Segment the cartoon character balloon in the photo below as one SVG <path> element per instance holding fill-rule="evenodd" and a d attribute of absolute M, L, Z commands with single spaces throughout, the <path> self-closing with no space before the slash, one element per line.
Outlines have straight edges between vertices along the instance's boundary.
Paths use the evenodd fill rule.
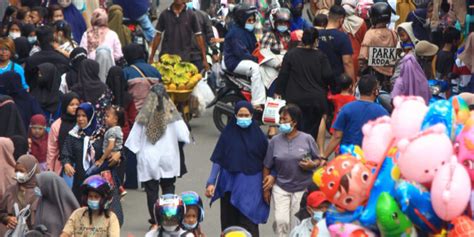
<path fill-rule="evenodd" d="M 457 138 L 457 143 L 459 144 L 458 151 L 458 161 L 465 167 L 469 174 L 471 181 L 474 181 L 474 116 L 471 116 L 465 123 L 463 128 L 461 132 Z"/>
<path fill-rule="evenodd" d="M 461 131 L 462 130 L 465 123 L 470 117 L 470 113 L 468 104 L 466 102 L 462 97 L 458 95 L 459 96 L 454 96 L 450 98 L 450 101 L 452 105 L 455 112 L 456 126 L 455 133 L 456 137 Z"/>
<path fill-rule="evenodd" d="M 406 180 L 413 181 L 423 184 L 431 183 L 439 167 L 449 162 L 450 159 L 453 154 L 453 147 L 450 139 L 445 133 L 445 126 L 441 124 L 438 124 L 420 133 L 415 138 L 401 140 L 398 144 L 399 153 L 398 164 L 402 175 Z"/>
<path fill-rule="evenodd" d="M 385 156 L 385 154 L 389 148 L 393 141 L 392 127 L 390 117 L 386 116 L 383 116 L 374 121 L 371 121 L 365 124 L 362 128 L 363 135 L 362 148 L 364 152 L 364 158 L 369 161 L 380 164 Z"/>
<path fill-rule="evenodd" d="M 387 193 L 382 193 L 379 197 L 377 203 L 376 209 L 377 217 L 377 224 L 382 236 L 416 236 L 416 233 L 410 220 L 399 208 L 397 203 L 391 195 Z"/>
<path fill-rule="evenodd" d="M 449 138 L 454 140 L 455 134 L 455 112 L 453 107 L 450 101 L 444 100 L 439 100 L 429 105 L 428 111 L 422 123 L 422 130 L 425 130 L 437 124 L 443 124 L 446 128 L 445 132 Z"/>
<path fill-rule="evenodd" d="M 341 209 L 352 211 L 367 201 L 369 188 L 372 174 L 370 170 L 363 162 L 348 154 L 344 154 L 337 157 L 331 161 L 326 166 L 315 172 L 313 176 L 313 181 L 317 184 L 321 191 L 325 193 L 329 201 Z"/>
<path fill-rule="evenodd" d="M 474 236 L 474 222 L 468 217 L 464 216 L 460 216 L 454 219 L 453 218 L 452 224 L 454 225 L 453 229 L 449 232 L 448 237 L 470 237 Z"/>
<path fill-rule="evenodd" d="M 469 202 L 471 194 L 471 182 L 468 174 L 465 168 L 457 162 L 456 157 L 453 156 L 451 162 L 441 167 L 434 178 L 431 189 L 431 197 L 434 210 L 439 217 L 444 220 L 449 221 L 461 215 L 465 210 Z"/>
<path fill-rule="evenodd" d="M 424 233 L 428 233 L 435 234 L 440 232 L 440 228 L 443 223 L 441 219 L 435 213 L 431 203 L 431 197 L 429 192 L 422 186 L 418 184 L 411 182 L 400 180 L 396 186 L 395 198 L 401 206 L 401 210 L 408 216 L 415 226 L 419 228 Z"/>
<path fill-rule="evenodd" d="M 397 141 L 404 138 L 409 138 L 415 135 L 420 131 L 423 120 L 428 109 L 423 98 L 421 97 L 407 96 L 409 97 L 400 96 L 396 96 L 393 101 L 395 107 L 392 113 L 391 118 L 392 131 L 393 135 Z"/>
<path fill-rule="evenodd" d="M 344 237 L 376 237 L 376 235 L 371 231 L 361 226 L 355 224 L 349 223 L 338 223 L 332 225 L 328 227 L 331 236 Z"/>

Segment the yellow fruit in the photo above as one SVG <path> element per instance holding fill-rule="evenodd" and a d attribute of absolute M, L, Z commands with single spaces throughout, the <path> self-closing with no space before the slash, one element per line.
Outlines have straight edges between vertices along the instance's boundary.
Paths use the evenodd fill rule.
<path fill-rule="evenodd" d="M 171 83 L 171 84 L 168 85 L 168 89 L 171 90 L 176 90 L 177 88 L 176 84 Z"/>
<path fill-rule="evenodd" d="M 177 90 L 186 90 L 186 85 L 184 84 L 179 84 L 177 88 Z"/>

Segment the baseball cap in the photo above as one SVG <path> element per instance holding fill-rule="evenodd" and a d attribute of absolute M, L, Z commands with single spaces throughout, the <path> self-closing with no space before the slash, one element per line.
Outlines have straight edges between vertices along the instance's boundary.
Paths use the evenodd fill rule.
<path fill-rule="evenodd" d="M 328 201 L 325 194 L 323 192 L 319 191 L 315 191 L 308 195 L 307 200 L 307 206 L 311 207 L 312 208 L 316 208 L 320 206 L 323 202 Z"/>

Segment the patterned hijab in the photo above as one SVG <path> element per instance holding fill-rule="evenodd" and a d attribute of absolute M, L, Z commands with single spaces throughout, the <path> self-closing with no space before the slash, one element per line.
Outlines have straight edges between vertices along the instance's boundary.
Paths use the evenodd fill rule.
<path fill-rule="evenodd" d="M 101 8 L 99 8 L 94 10 L 92 14 L 91 21 L 91 27 L 87 32 L 87 49 L 88 53 L 89 53 L 93 52 L 96 48 L 104 42 L 105 38 L 106 35 L 109 30 L 108 25 L 108 16 L 105 10 Z"/>
<path fill-rule="evenodd" d="M 155 84 L 152 88 L 146 99 L 144 104 L 136 118 L 137 123 L 144 125 L 146 128 L 146 133 L 147 137 L 151 144 L 155 144 L 164 134 L 166 131 L 167 125 L 174 122 L 182 119 L 177 109 L 169 97 L 163 85 L 161 84 Z"/>

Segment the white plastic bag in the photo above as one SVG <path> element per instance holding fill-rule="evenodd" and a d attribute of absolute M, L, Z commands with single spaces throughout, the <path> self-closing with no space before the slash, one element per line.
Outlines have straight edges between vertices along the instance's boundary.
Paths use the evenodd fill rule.
<path fill-rule="evenodd" d="M 200 80 L 193 90 L 192 95 L 197 98 L 197 99 L 199 103 L 198 109 L 199 115 L 201 115 L 205 112 L 206 108 L 207 105 L 213 101 L 215 96 L 214 95 L 212 91 L 207 82 L 207 78 L 202 78 L 204 79 Z"/>
<path fill-rule="evenodd" d="M 286 101 L 285 100 L 270 98 L 272 97 L 267 97 L 263 114 L 262 118 L 262 122 L 267 125 L 278 125 L 280 120 L 279 111 L 282 107 L 286 105 Z"/>

